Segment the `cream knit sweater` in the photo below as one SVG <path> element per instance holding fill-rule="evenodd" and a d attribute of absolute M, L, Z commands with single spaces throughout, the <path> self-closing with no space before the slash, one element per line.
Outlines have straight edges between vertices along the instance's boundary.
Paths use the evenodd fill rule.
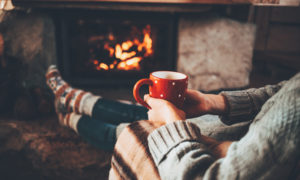
<path fill-rule="evenodd" d="M 222 94 L 227 98 L 229 105 L 229 114 L 220 119 L 226 124 L 232 124 L 251 119 L 252 122 L 246 135 L 238 141 L 232 143 L 229 148 L 226 157 L 216 160 L 204 145 L 199 141 L 200 129 L 195 124 L 185 121 L 171 123 L 161 127 L 152 132 L 148 137 L 148 143 L 151 154 L 159 171 L 161 179 L 230 179 L 288 179 L 295 177 L 300 156 L 300 73 L 288 81 L 277 84 L 279 85 L 268 86 L 258 89 L 252 89 L 241 91 L 223 92 Z"/>

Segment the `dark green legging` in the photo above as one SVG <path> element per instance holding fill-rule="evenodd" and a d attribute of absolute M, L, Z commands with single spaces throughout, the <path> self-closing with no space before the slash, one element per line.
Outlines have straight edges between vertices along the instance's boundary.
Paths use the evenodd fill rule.
<path fill-rule="evenodd" d="M 77 128 L 79 135 L 83 137 L 86 141 L 95 146 L 102 149 L 107 150 L 112 150 L 116 142 L 116 130 L 117 126 L 121 123 L 132 122 L 143 119 L 148 119 L 147 112 L 148 111 L 145 107 L 127 104 L 122 103 L 115 101 L 104 99 L 99 99 L 95 104 L 92 113 L 92 117 L 84 115 L 78 120 Z"/>

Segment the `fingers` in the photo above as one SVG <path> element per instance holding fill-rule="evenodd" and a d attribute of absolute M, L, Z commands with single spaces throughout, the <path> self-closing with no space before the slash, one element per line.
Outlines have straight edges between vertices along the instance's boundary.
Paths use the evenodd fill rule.
<path fill-rule="evenodd" d="M 198 95 L 200 92 L 196 90 L 188 89 L 187 88 L 186 95 L 187 98 L 192 98 Z"/>
<path fill-rule="evenodd" d="M 195 95 L 195 90 L 187 89 L 186 94 L 186 100 L 188 101 L 192 99 L 195 99 L 193 98 Z"/>
<path fill-rule="evenodd" d="M 144 96 L 144 100 L 147 102 L 149 99 L 150 98 L 151 98 L 149 94 L 145 94 Z"/>
<path fill-rule="evenodd" d="M 151 108 L 148 112 L 148 119 L 151 121 L 155 121 L 167 123 L 173 122 L 179 120 L 185 120 L 185 112 L 179 109 L 174 105 L 168 101 L 161 99 L 150 97 L 148 94 L 144 96 L 145 103 L 146 102 Z"/>
<path fill-rule="evenodd" d="M 152 106 L 151 101 L 149 104 L 149 102 L 151 98 L 149 94 L 145 94 L 147 95 L 144 95 L 144 100 L 151 108 L 152 109 L 153 104 Z"/>
<path fill-rule="evenodd" d="M 165 105 L 169 103 L 168 101 L 161 99 L 151 97 L 149 94 L 146 94 L 144 97 L 145 102 L 152 108 L 157 108 Z"/>

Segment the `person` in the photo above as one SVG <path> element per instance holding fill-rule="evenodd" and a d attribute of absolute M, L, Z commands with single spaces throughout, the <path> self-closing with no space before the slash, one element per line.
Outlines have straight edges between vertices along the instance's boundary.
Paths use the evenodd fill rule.
<path fill-rule="evenodd" d="M 299 172 L 300 144 L 300 72 L 288 81 L 282 82 L 276 85 L 268 85 L 262 88 L 239 91 L 233 91 L 223 92 L 218 95 L 208 95 L 193 91 L 188 92 L 188 96 L 192 98 L 186 106 L 184 110 L 177 109 L 174 105 L 164 100 L 152 98 L 148 94 L 144 99 L 151 107 L 147 117 L 153 121 L 163 121 L 167 124 L 160 127 L 153 131 L 148 137 L 148 145 L 153 159 L 158 169 L 161 179 L 275 179 L 289 179 L 296 178 Z M 201 135 L 199 127 L 192 123 L 185 120 L 185 115 L 192 116 L 197 116 L 208 113 L 220 115 L 222 122 L 229 125 L 248 120 L 251 122 L 248 132 L 240 140 L 232 142 L 223 147 L 219 157 L 200 139 Z"/>
<path fill-rule="evenodd" d="M 55 95 L 56 108 L 60 123 L 73 129 L 87 141 L 97 147 L 108 150 L 113 150 L 120 133 L 128 123 L 132 123 L 144 119 L 160 124 L 148 135 L 147 133 L 148 142 L 144 144 L 145 148 L 149 149 L 154 163 L 158 170 L 161 179 L 277 179 L 294 176 L 299 158 L 299 137 L 299 124 L 300 114 L 299 110 L 300 102 L 299 95 L 300 73 L 288 81 L 271 86 L 267 86 L 262 88 L 231 92 L 223 92 L 218 95 L 206 94 L 193 90 L 188 90 L 186 96 L 186 102 L 182 111 L 170 103 L 164 100 L 152 98 L 146 94 L 145 99 L 152 109 L 148 111 L 145 107 L 108 100 L 79 89 L 74 89 L 62 79 L 56 67 L 50 66 L 46 75 L 47 83 Z M 196 117 L 205 114 L 216 114 L 221 116 L 221 121 L 228 125 L 248 120 L 251 124 L 248 133 L 238 141 L 230 142 L 212 143 L 220 146 L 218 153 L 213 152 L 211 147 L 203 139 L 200 129 L 196 124 L 186 121 L 186 117 Z"/>

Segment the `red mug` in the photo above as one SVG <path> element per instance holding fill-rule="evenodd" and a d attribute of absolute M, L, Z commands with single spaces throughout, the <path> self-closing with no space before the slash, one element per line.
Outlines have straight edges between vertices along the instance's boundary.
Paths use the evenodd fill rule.
<path fill-rule="evenodd" d="M 174 104 L 177 108 L 182 108 L 185 100 L 185 96 L 187 88 L 188 82 L 188 76 L 182 73 L 170 71 L 155 71 L 157 72 L 152 72 L 149 79 L 142 79 L 138 81 L 135 85 L 133 89 L 133 95 L 137 102 L 151 110 L 151 107 L 141 98 L 139 94 L 139 90 L 142 85 L 149 85 L 149 93 L 151 97 L 156 98 L 164 99 Z"/>

